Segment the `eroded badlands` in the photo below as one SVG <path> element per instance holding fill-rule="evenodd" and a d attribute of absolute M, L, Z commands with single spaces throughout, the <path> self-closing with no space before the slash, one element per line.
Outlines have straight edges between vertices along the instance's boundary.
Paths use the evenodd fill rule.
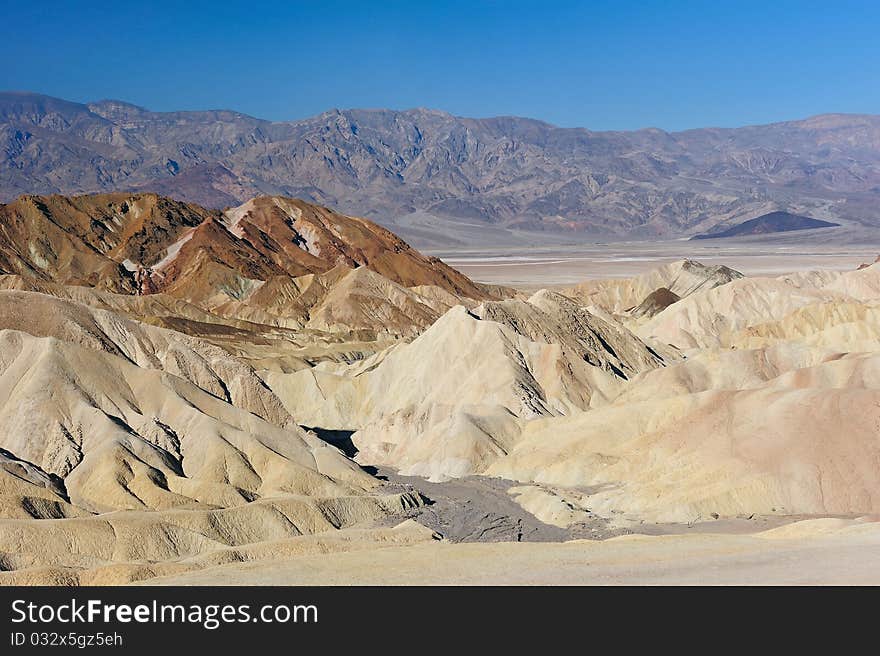
<path fill-rule="evenodd" d="M 164 583 L 505 583 L 712 582 L 880 583 L 877 557 L 880 549 L 880 387 L 880 265 L 747 277 L 729 267 L 682 258 L 631 278 L 606 278 L 529 291 L 475 282 L 434 258 L 426 257 L 377 225 L 292 199 L 261 197 L 224 213 L 145 194 L 23 198 L 0 209 L 0 582 L 33 584 Z"/>

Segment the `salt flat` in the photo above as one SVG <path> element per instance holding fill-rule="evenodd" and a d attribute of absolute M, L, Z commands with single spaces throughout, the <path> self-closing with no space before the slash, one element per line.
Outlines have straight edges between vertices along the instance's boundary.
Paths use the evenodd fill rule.
<path fill-rule="evenodd" d="M 749 275 L 779 275 L 804 270 L 849 270 L 874 260 L 880 252 L 879 245 L 840 245 L 738 242 L 730 244 L 716 242 L 671 241 L 655 242 L 586 243 L 578 245 L 446 250 L 427 251 L 476 281 L 532 289 L 574 284 L 588 279 L 635 276 L 671 262 L 684 259 L 694 259 L 708 265 L 723 264 Z"/>

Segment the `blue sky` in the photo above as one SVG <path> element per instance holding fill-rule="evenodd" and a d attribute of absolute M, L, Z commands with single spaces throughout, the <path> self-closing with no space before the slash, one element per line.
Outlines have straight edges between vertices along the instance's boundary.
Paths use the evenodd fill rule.
<path fill-rule="evenodd" d="M 333 107 L 433 107 L 464 116 L 518 115 L 539 118 L 560 125 L 607 129 L 631 129 L 654 126 L 666 129 L 763 123 L 827 112 L 880 113 L 880 2 L 688 2 L 684 1 L 596 2 L 422 2 L 416 1 L 326 2 L 183 2 L 15 2 L 0 0 L 3 18 L 0 45 L 0 89 L 31 90 L 79 101 L 116 97 L 156 110 L 227 108 L 274 120 L 303 118 Z"/>

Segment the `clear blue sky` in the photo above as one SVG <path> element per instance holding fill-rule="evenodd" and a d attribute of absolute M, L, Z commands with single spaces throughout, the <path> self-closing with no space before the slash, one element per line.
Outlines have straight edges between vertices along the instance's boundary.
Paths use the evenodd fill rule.
<path fill-rule="evenodd" d="M 156 110 L 227 108 L 274 120 L 303 118 L 333 107 L 433 107 L 464 116 L 518 115 L 539 118 L 560 125 L 609 130 L 657 126 L 665 129 L 772 122 L 826 112 L 880 113 L 880 2 L 835 2 L 761 2 L 687 1 L 598 2 L 526 1 L 492 2 L 362 1 L 269 2 L 265 1 L 163 2 L 54 2 L 1 0 L 0 89 L 31 90 L 79 101 L 116 97 Z"/>

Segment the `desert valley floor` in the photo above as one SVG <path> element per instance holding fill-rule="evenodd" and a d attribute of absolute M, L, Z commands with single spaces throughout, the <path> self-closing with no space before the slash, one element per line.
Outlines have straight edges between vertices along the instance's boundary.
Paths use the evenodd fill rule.
<path fill-rule="evenodd" d="M 660 266 L 684 259 L 691 259 L 707 265 L 726 265 L 748 276 L 775 276 L 807 270 L 843 270 L 856 268 L 862 263 L 873 260 L 879 247 L 866 239 L 867 245 L 790 243 L 777 237 L 771 242 L 742 240 L 732 243 L 680 241 L 590 243 L 565 246 L 512 247 L 498 248 L 426 250 L 427 254 L 439 256 L 446 263 L 477 281 L 529 289 L 568 287 L 589 279 L 634 277 L 648 272 Z"/>
<path fill-rule="evenodd" d="M 343 584 L 880 583 L 880 269 L 875 245 L 795 246 L 787 242 L 612 244 L 421 254 L 383 227 L 299 200 L 263 196 L 221 213 L 149 194 L 23 197 L 0 209 L 0 584 Z"/>

